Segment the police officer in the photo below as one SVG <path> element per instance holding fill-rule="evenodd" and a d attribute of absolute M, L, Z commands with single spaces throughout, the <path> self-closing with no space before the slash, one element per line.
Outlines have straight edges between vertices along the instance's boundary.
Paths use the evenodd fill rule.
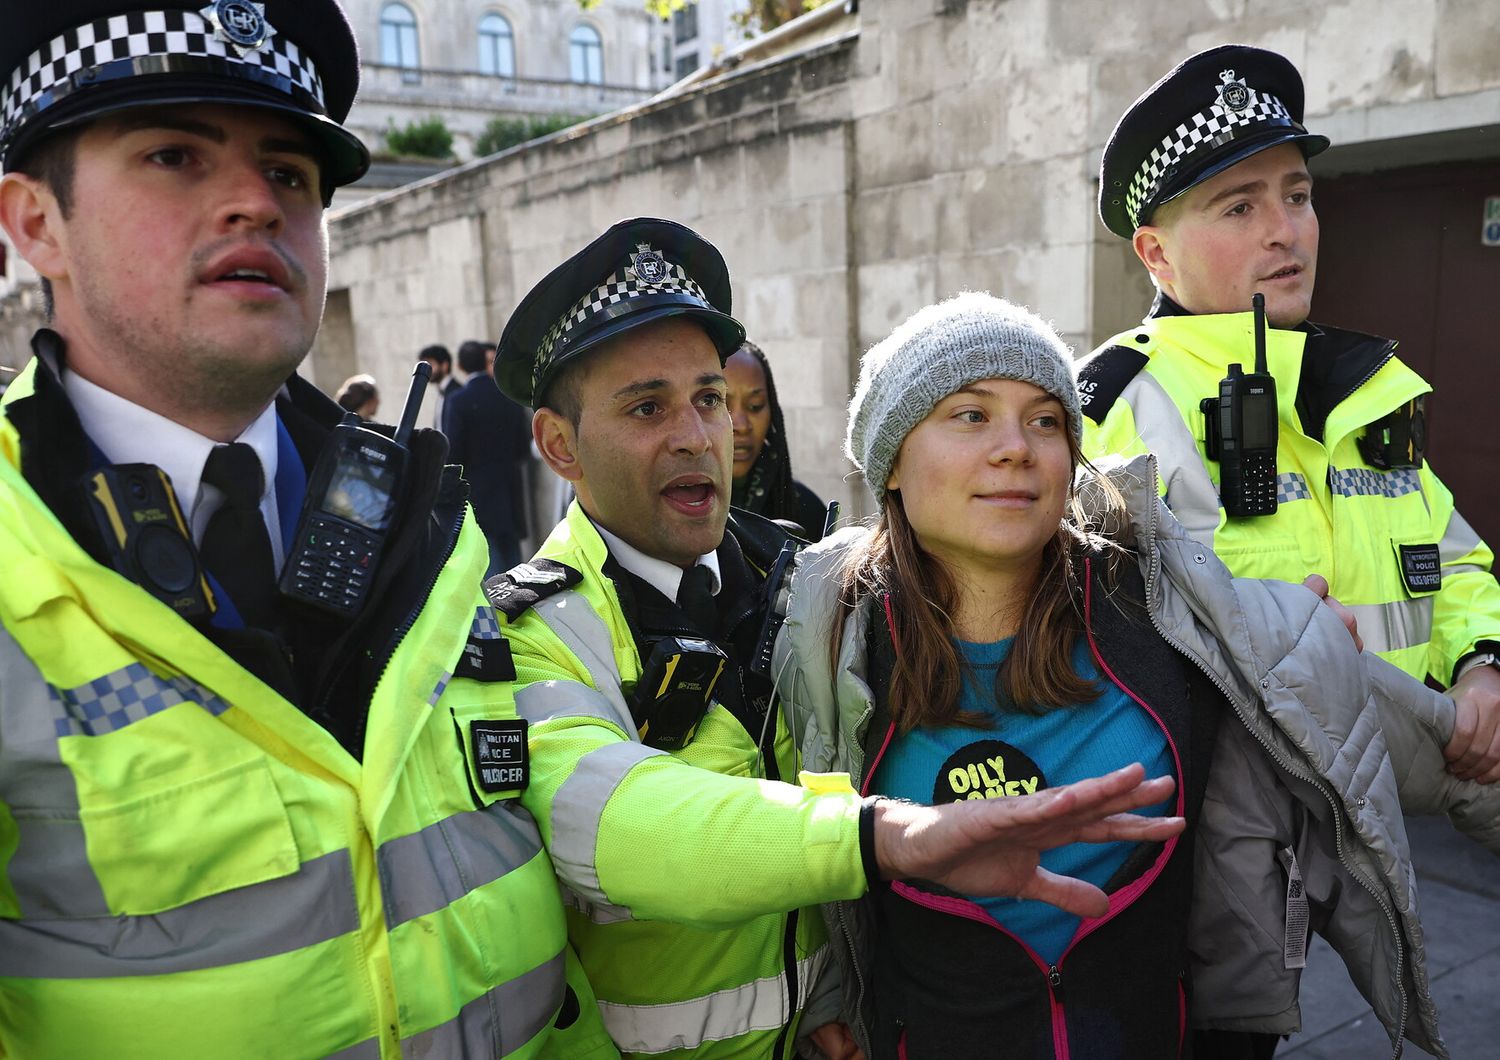
<path fill-rule="evenodd" d="M 49 287 L 51 324 L 34 336 L 35 357 L 7 392 L 0 424 L 0 966 L 0 1056 L 454 1056 L 615 1055 L 567 945 L 557 886 L 534 826 L 511 799 L 475 791 L 475 760 L 454 739 L 459 717 L 493 713 L 507 668 L 479 588 L 487 554 L 437 432 L 416 433 L 367 606 L 357 616 L 331 620 L 275 593 L 312 472 L 341 410 L 295 374 L 319 323 L 326 281 L 325 207 L 334 190 L 365 172 L 366 148 L 340 125 L 356 92 L 358 57 L 348 22 L 334 0 L 77 0 L 64 4 L 7 4 L 0 21 L 0 223 Z"/>
<path fill-rule="evenodd" d="M 715 247 L 672 221 L 641 218 L 618 223 L 547 276 L 521 301 L 501 338 L 496 381 L 514 400 L 534 407 L 533 436 L 548 467 L 573 484 L 578 498 L 535 558 L 486 584 L 515 659 L 515 713 L 529 725 L 530 775 L 521 799 L 535 816 L 570 896 L 569 933 L 596 990 L 606 1025 L 623 1052 L 632 1056 L 788 1057 L 798 1030 L 831 1031 L 838 999 L 807 995 L 828 954 L 815 903 L 863 893 L 869 883 L 898 874 L 970 883 L 986 893 L 1034 892 L 1057 904 L 1103 906 L 1091 887 L 1036 872 L 1035 848 L 1055 844 L 1073 825 L 1017 827 L 1017 817 L 1059 809 L 1015 798 L 935 808 L 859 799 L 844 777 L 800 777 L 786 723 L 749 663 L 762 639 L 765 577 L 788 539 L 774 524 L 727 508 L 734 441 L 722 364 L 745 338 L 732 316 L 728 271 Z M 1139 804 L 1169 780 L 1138 783 L 1138 768 L 1075 791 L 1079 813 Z M 1154 826 L 1135 817 L 1107 827 L 1134 832 Z"/>
<path fill-rule="evenodd" d="M 1326 575 L 1332 592 L 1354 612 L 1365 645 L 1411 674 L 1447 685 L 1459 708 L 1459 724 L 1446 750 L 1452 772 L 1464 779 L 1500 780 L 1500 589 L 1491 572 L 1493 553 L 1455 509 L 1451 495 L 1424 460 L 1424 400 L 1431 387 L 1396 357 L 1394 341 L 1308 322 L 1317 264 L 1318 228 L 1306 159 L 1329 145 L 1302 125 L 1303 84 L 1285 57 L 1258 48 L 1230 44 L 1193 55 L 1151 88 L 1120 118 L 1102 158 L 1099 212 L 1111 232 L 1130 240 L 1158 291 L 1144 324 L 1107 340 L 1080 368 L 1089 454 L 1157 452 L 1167 502 L 1180 521 L 1215 550 L 1238 576 L 1300 580 L 1311 569 Z M 1264 295 L 1268 368 L 1275 381 L 1274 515 L 1227 515 L 1219 493 L 1222 463 L 1207 448 L 1209 429 L 1199 402 L 1217 395 L 1230 363 L 1253 364 L 1252 296 Z M 1249 412 L 1241 418 L 1242 445 L 1258 430 Z"/>
<path fill-rule="evenodd" d="M 1423 399 L 1431 388 L 1394 355 L 1395 342 L 1308 321 L 1317 262 L 1318 228 L 1306 159 L 1328 147 L 1328 140 L 1303 127 L 1303 83 L 1290 61 L 1264 49 L 1228 44 L 1192 56 L 1146 91 L 1118 121 L 1101 163 L 1099 212 L 1109 230 L 1130 241 L 1158 291 L 1144 323 L 1107 341 L 1079 367 L 1087 455 L 1157 453 L 1165 501 L 1181 523 L 1217 553 L 1237 576 L 1301 581 L 1310 569 L 1324 574 L 1331 590 L 1354 613 L 1365 645 L 1413 675 L 1449 685 L 1460 722 L 1445 750 L 1451 772 L 1464 779 L 1500 779 L 1500 589 L 1491 573 L 1492 553 L 1454 508 L 1451 496 L 1423 459 Z M 1297 1028 L 1285 1015 L 1193 1011 L 1194 1024 L 1235 1028 L 1235 1032 L 1204 1031 L 1198 1051 L 1225 1057 L 1270 1056 L 1279 1035 Z M 1233 362 L 1252 372 L 1255 358 L 1253 295 L 1264 296 L 1266 362 L 1275 384 L 1276 407 L 1246 405 L 1228 431 L 1236 448 L 1228 447 L 1218 395 Z M 1265 473 L 1273 514 L 1229 514 L 1223 466 L 1236 451 L 1275 437 L 1274 464 Z"/>

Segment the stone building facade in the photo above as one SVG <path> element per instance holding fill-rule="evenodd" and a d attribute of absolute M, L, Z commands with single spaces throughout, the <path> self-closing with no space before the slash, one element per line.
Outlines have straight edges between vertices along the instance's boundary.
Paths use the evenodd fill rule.
<path fill-rule="evenodd" d="M 860 352 L 921 305 L 967 288 L 987 289 L 1029 304 L 1051 319 L 1080 352 L 1141 317 L 1151 290 L 1127 243 L 1108 234 L 1095 216 L 1098 161 L 1113 121 L 1135 96 L 1188 53 L 1228 40 L 1261 44 L 1287 54 L 1306 73 L 1308 125 L 1333 137 L 1335 147 L 1315 160 L 1318 179 L 1426 166 L 1480 165 L 1500 153 L 1500 7 L 1450 0 L 1335 0 L 1316 6 L 1273 0 L 1195 0 L 1167 6 L 1151 0 L 883 0 L 803 17 L 819 31 L 790 37 L 790 53 L 760 57 L 754 52 L 688 89 L 343 212 L 333 219 L 333 295 L 327 325 L 311 364 L 322 383 L 336 382 L 355 364 L 395 383 L 424 342 L 498 335 L 515 302 L 551 267 L 617 218 L 655 212 L 703 230 L 725 252 L 735 284 L 735 310 L 776 368 L 799 478 L 860 510 L 867 503 L 840 451 L 844 412 Z M 1450 479 L 1462 452 L 1440 463 Z M 1368 219 L 1365 240 L 1385 222 Z M 1336 286 L 1325 270 L 1318 291 Z"/>

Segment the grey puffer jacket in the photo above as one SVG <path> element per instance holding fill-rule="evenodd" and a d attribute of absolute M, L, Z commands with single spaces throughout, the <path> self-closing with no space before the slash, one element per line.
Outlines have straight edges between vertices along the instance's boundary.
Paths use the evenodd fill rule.
<path fill-rule="evenodd" d="M 1219 725 L 1194 850 L 1194 897 L 1189 919 L 1192 1026 L 1286 1034 L 1300 1029 L 1298 961 L 1289 957 L 1288 876 L 1294 863 L 1311 905 L 1312 926 L 1330 942 L 1389 1034 L 1397 1057 L 1403 1036 L 1441 1057 L 1446 1055 L 1428 985 L 1416 888 L 1402 813 L 1442 813 L 1489 850 L 1500 854 L 1500 787 L 1460 781 L 1445 771 L 1441 750 L 1455 725 L 1453 703 L 1372 654 L 1357 652 L 1336 614 L 1302 585 L 1235 579 L 1212 552 L 1186 534 L 1158 498 L 1155 458 L 1144 455 L 1106 470 L 1126 499 L 1126 518 L 1108 534 L 1140 564 L 1151 625 L 1223 692 L 1236 717 Z M 772 666 L 808 771 L 863 775 L 867 729 L 875 707 L 867 677 L 867 636 L 875 609 L 867 599 L 846 624 L 835 665 L 830 650 L 840 572 L 870 531 L 852 527 L 799 555 Z M 824 984 L 824 1010 L 804 1016 L 805 1027 L 842 1017 L 868 1052 L 864 1020 L 871 944 L 864 902 L 826 906 L 841 987 Z M 842 991 L 836 1012 L 826 999 Z"/>

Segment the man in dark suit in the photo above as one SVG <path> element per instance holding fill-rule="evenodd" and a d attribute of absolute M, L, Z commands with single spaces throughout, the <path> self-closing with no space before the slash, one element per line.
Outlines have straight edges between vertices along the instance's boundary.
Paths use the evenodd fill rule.
<path fill-rule="evenodd" d="M 428 362 L 432 371 L 429 383 L 437 392 L 434 415 L 434 425 L 440 430 L 444 429 L 446 400 L 454 395 L 463 386 L 452 373 L 452 356 L 446 347 L 439 344 L 426 346 L 419 354 L 419 360 Z"/>
<path fill-rule="evenodd" d="M 458 351 L 459 367 L 470 377 L 465 385 L 445 400 L 443 428 L 450 441 L 449 461 L 462 465 L 471 489 L 470 498 L 479 526 L 489 540 L 490 557 L 489 576 L 509 569 L 520 562 L 520 543 L 527 530 L 524 466 L 531 440 L 529 412 L 500 392 L 493 377 L 494 345 L 471 340 L 464 343 Z"/>

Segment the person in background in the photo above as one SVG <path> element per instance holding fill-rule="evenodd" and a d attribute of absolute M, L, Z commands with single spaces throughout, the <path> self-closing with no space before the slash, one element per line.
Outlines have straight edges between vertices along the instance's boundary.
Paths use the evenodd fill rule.
<path fill-rule="evenodd" d="M 814 541 L 822 536 L 827 513 L 826 507 L 811 489 L 793 477 L 784 420 L 771 369 L 763 350 L 747 340 L 725 363 L 724 372 L 728 384 L 727 403 L 734 429 L 732 505 L 774 519 L 799 525 L 804 538 Z"/>
<path fill-rule="evenodd" d="M 1493 851 L 1500 851 L 1500 790 L 1450 776 L 1441 755 L 1454 704 L 1359 646 L 1353 619 L 1315 575 L 1303 585 L 1238 579 L 1176 522 L 1157 498 L 1154 457 L 1142 456 L 1101 476 L 1081 457 L 1082 416 L 1068 351 L 1052 328 L 1029 311 L 983 293 L 968 293 L 920 311 L 865 355 L 851 407 L 846 450 L 873 489 L 881 513 L 873 526 L 850 527 L 799 553 L 785 623 L 772 660 L 810 771 L 846 771 L 865 793 L 931 806 L 1008 799 L 1133 762 L 1178 781 L 1174 795 L 1143 812 L 1185 815 L 1189 831 L 1162 843 L 1063 846 L 1041 856 L 1044 867 L 1101 886 L 1110 896 L 1107 914 L 1081 917 L 1052 906 L 904 879 L 829 910 L 852 1038 L 833 1023 L 814 1036 L 838 1060 L 861 1048 L 872 1060 L 1032 1060 L 1040 1055 L 1139 1060 L 1242 1057 L 1215 1034 L 1185 1036 L 1204 1007 L 1232 1005 L 1245 1021 L 1294 1017 L 1309 924 L 1329 940 L 1398 1047 L 1402 1036 L 1441 1053 L 1398 793 L 1444 810 Z"/>
<path fill-rule="evenodd" d="M 515 566 L 521 559 L 521 540 L 528 534 L 525 466 L 530 453 L 530 418 L 526 411 L 499 390 L 493 377 L 494 345 L 470 339 L 459 346 L 459 366 L 470 378 L 446 403 L 444 428 L 449 440 L 449 462 L 463 466 L 477 522 L 489 541 L 490 563 L 486 578 Z"/>
<path fill-rule="evenodd" d="M 453 375 L 453 359 L 447 348 L 439 343 L 423 348 L 419 355 L 419 360 L 427 362 L 431 368 L 429 383 L 436 391 L 435 399 L 432 406 L 432 422 L 438 429 L 443 430 L 446 400 L 459 390 L 462 385 Z"/>
<path fill-rule="evenodd" d="M 341 385 L 337 393 L 336 400 L 340 407 L 359 416 L 365 422 L 373 421 L 379 412 L 380 398 L 376 382 L 372 376 L 361 373 L 346 379 Z"/>

